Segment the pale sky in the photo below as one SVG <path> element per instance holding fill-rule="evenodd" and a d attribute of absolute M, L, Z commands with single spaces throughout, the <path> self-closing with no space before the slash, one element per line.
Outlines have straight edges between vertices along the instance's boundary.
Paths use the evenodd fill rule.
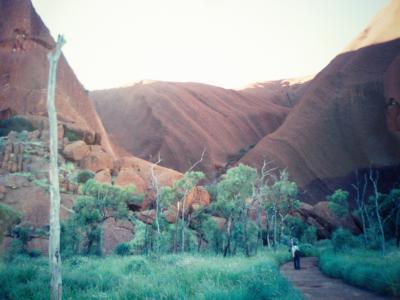
<path fill-rule="evenodd" d="M 33 0 L 33 4 L 53 35 L 63 34 L 68 42 L 64 47 L 64 53 L 79 79 L 88 90 L 116 87 L 143 80 L 186 81 L 206 83 L 229 88 L 240 88 L 255 82 L 310 75 L 318 72 L 352 40 L 368 23 L 371 19 L 389 0 L 112 0 Z"/>

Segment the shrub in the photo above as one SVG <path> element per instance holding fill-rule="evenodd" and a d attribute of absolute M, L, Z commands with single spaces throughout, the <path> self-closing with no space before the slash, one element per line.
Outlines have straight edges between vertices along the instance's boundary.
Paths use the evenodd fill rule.
<path fill-rule="evenodd" d="M 131 248 L 129 244 L 125 243 L 120 243 L 122 244 L 118 244 L 114 251 L 115 254 L 122 256 L 130 255 L 131 253 Z"/>
<path fill-rule="evenodd" d="M 315 244 L 315 243 L 317 240 L 317 228 L 314 226 L 308 226 L 305 230 L 301 238 L 302 242 L 310 244 Z"/>
<path fill-rule="evenodd" d="M 288 236 L 296 238 L 298 240 L 300 240 L 304 233 L 307 227 L 307 226 L 303 221 L 302 219 L 296 216 L 291 216 L 290 214 L 285 220 L 285 227 L 287 232 L 286 232 Z"/>
<path fill-rule="evenodd" d="M 3 237 L 3 233 L 7 231 L 10 231 L 13 226 L 21 221 L 21 214 L 17 211 L 15 210 L 11 207 L 5 204 L 0 203 L 0 244 L 1 244 Z"/>
<path fill-rule="evenodd" d="M 31 123 L 27 120 L 18 116 L 15 116 L 5 120 L 0 120 L 0 136 L 7 136 L 11 131 L 20 132 L 25 131 L 23 130 L 29 131 L 33 131 L 34 129 Z"/>
<path fill-rule="evenodd" d="M 29 250 L 27 254 L 28 254 L 29 257 L 34 258 L 40 257 L 42 254 L 40 250 L 38 249 L 34 249 L 36 248 Z"/>
<path fill-rule="evenodd" d="M 65 137 L 71 142 L 80 140 L 81 139 L 83 138 L 76 132 L 65 127 L 64 136 Z"/>
<path fill-rule="evenodd" d="M 399 252 L 395 250 L 383 258 L 380 252 L 368 250 L 356 249 L 352 249 L 347 252 L 335 253 L 329 250 L 321 253 L 320 260 L 320 268 L 323 273 L 333 277 L 340 278 L 353 285 L 368 289 L 381 294 L 387 295 L 400 296 L 400 257 Z"/>
<path fill-rule="evenodd" d="M 76 179 L 79 184 L 84 184 L 89 180 L 94 178 L 95 177 L 95 173 L 89 170 L 82 170 L 84 171 L 80 171 L 77 175 L 77 177 Z"/>
<path fill-rule="evenodd" d="M 336 251 L 340 251 L 357 246 L 358 244 L 355 237 L 353 235 L 348 229 L 340 228 L 336 230 L 335 230 L 332 235 L 332 245 L 334 250 Z"/>

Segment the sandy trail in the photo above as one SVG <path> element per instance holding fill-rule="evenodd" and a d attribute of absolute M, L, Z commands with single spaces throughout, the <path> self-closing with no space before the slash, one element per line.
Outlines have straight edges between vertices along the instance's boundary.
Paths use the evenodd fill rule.
<path fill-rule="evenodd" d="M 314 257 L 301 258 L 301 270 L 294 270 L 293 266 L 293 262 L 286 263 L 280 269 L 282 274 L 303 294 L 304 298 L 312 300 L 317 299 L 332 300 L 355 299 L 372 300 L 395 299 L 397 298 L 389 298 L 377 295 L 371 292 L 354 287 L 345 283 L 341 280 L 328 277 L 319 271 L 318 264 L 318 259 Z"/>

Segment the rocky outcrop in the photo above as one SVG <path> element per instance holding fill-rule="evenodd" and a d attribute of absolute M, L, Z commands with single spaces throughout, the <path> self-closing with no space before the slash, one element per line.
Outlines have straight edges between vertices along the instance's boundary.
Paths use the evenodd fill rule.
<path fill-rule="evenodd" d="M 340 227 L 345 227 L 352 231 L 355 235 L 361 232 L 354 219 L 352 215 L 348 214 L 341 218 L 337 217 L 328 207 L 328 201 L 321 201 L 313 205 L 308 204 L 301 201 L 300 208 L 300 212 L 305 222 L 316 227 L 317 229 L 317 233 L 319 238 L 330 238 L 332 232 L 336 229 Z"/>
<path fill-rule="evenodd" d="M 103 227 L 103 253 L 107 255 L 112 253 L 118 244 L 131 241 L 134 237 L 134 230 L 133 226 L 131 222 L 127 220 L 117 220 L 110 218 L 104 222 Z"/>
<path fill-rule="evenodd" d="M 23 144 L 19 143 L 10 142 L 5 145 L 5 149 L 4 150 L 0 155 L 0 168 L 4 171 L 12 173 L 17 172 L 22 172 L 24 168 L 23 167 L 23 158 L 24 148 Z"/>
<path fill-rule="evenodd" d="M 211 200 L 210 196 L 208 192 L 205 188 L 200 186 L 196 186 L 190 192 L 187 196 L 185 200 L 186 209 L 188 208 L 191 210 L 197 210 L 201 208 L 202 207 L 207 206 L 209 205 Z"/>
<path fill-rule="evenodd" d="M 68 159 L 76 162 L 81 160 L 86 156 L 89 154 L 90 150 L 89 146 L 83 141 L 79 140 L 65 146 L 63 152 L 64 156 Z"/>
<path fill-rule="evenodd" d="M 21 0 L 17 1 L 7 0 L 0 0 L 0 7 L 0 75 L 0 115 L 4 116 L 16 114 L 28 116 L 36 116 L 43 117 L 47 116 L 46 98 L 47 94 L 48 63 L 47 54 L 56 44 L 45 25 L 37 14 L 30 0 Z M 108 153 L 113 154 L 113 150 L 100 120 L 84 88 L 75 75 L 64 56 L 62 55 L 59 61 L 57 72 L 56 104 L 59 121 L 65 124 L 68 133 L 72 127 L 78 139 L 83 139 L 89 144 L 101 143 Z"/>
<path fill-rule="evenodd" d="M 143 194 L 147 189 L 147 184 L 145 180 L 132 168 L 121 168 L 115 181 L 115 185 L 122 187 L 133 186 L 135 187 L 136 192 Z"/>
<path fill-rule="evenodd" d="M 88 153 L 84 158 L 79 161 L 79 164 L 80 168 L 90 170 L 94 172 L 96 172 L 100 171 L 104 169 L 112 169 L 114 161 L 113 156 L 106 152 L 101 146 L 95 146 L 97 145 L 93 146 L 90 146 L 90 148 Z"/>
<path fill-rule="evenodd" d="M 110 169 L 106 168 L 108 169 L 104 169 L 96 173 L 94 179 L 98 182 L 104 184 L 112 184 L 112 178 Z"/>
<path fill-rule="evenodd" d="M 94 102 L 101 118 L 114 143 L 119 145 L 127 152 L 143 159 L 152 160 L 157 159 L 159 152 L 162 159 L 162 165 L 182 172 L 186 171 L 193 163 L 200 159 L 203 149 L 207 149 L 199 169 L 205 172 L 212 179 L 233 158 L 240 154 L 241 149 L 246 149 L 255 144 L 265 135 L 274 131 L 281 125 L 290 109 L 286 104 L 282 105 L 274 103 L 275 98 L 267 93 L 258 95 L 201 84 L 191 83 L 153 82 L 151 83 L 139 83 L 129 87 L 90 92 L 90 96 Z M 288 88 L 282 84 L 281 90 Z"/>
<path fill-rule="evenodd" d="M 399 65 L 400 45 L 400 1 L 393 1 L 382 10 L 363 33 L 348 46 L 348 51 L 339 55 L 311 81 L 295 108 L 290 112 L 285 121 L 275 132 L 265 137 L 241 159 L 241 163 L 260 167 L 265 159 L 282 168 L 287 168 L 292 177 L 306 193 L 302 200 L 315 204 L 338 188 L 343 187 L 353 190 L 350 185 L 354 180 L 353 171 L 373 167 L 381 169 L 389 169 L 400 164 L 400 134 L 397 130 L 397 121 L 400 112 L 397 108 L 400 102 L 397 92 L 400 82 L 394 67 Z"/>

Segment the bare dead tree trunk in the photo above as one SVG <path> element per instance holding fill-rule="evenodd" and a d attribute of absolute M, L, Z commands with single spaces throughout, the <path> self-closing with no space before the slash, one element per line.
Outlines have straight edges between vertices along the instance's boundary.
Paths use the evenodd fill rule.
<path fill-rule="evenodd" d="M 185 191 L 182 201 L 182 209 L 181 220 L 182 224 L 181 233 L 182 243 L 181 248 L 181 252 L 184 252 L 185 250 L 185 232 L 186 228 L 185 217 L 185 210 L 187 194 L 191 191 Z M 191 166 L 185 173 L 185 174 L 193 170 L 197 165 L 201 163 L 204 157 L 204 155 L 206 151 L 206 149 L 203 149 L 200 159 Z"/>
<path fill-rule="evenodd" d="M 369 178 L 373 185 L 374 191 L 374 201 L 375 211 L 379 227 L 382 251 L 383 256 L 385 253 L 385 237 L 382 219 L 382 217 L 380 213 L 380 206 L 378 202 L 379 195 L 378 186 L 379 174 L 377 170 L 375 178 L 373 175 L 373 170 L 371 169 L 370 168 Z"/>
<path fill-rule="evenodd" d="M 185 250 L 185 231 L 186 227 L 185 220 L 185 207 L 186 203 L 187 191 L 185 191 L 182 201 L 181 222 L 181 252 L 184 252 Z"/>
<path fill-rule="evenodd" d="M 155 166 L 159 164 L 162 161 L 159 152 L 158 160 L 156 163 L 152 164 L 151 170 L 152 180 L 151 185 L 156 194 L 156 221 L 157 233 L 160 234 L 159 212 L 160 210 L 160 194 L 159 190 L 158 179 L 154 171 Z"/>
<path fill-rule="evenodd" d="M 227 221 L 227 243 L 224 249 L 223 256 L 224 257 L 226 257 L 231 244 L 231 235 L 232 223 L 233 221 L 231 217 L 229 217 Z"/>
<path fill-rule="evenodd" d="M 51 280 L 50 285 L 51 291 L 50 295 L 52 300 L 58 300 L 62 299 L 62 280 L 61 267 L 60 244 L 60 223 L 59 219 L 60 203 L 59 177 L 58 170 L 58 141 L 57 118 L 57 114 L 55 104 L 55 96 L 56 82 L 57 66 L 58 60 L 61 54 L 61 49 L 65 42 L 63 36 L 58 36 L 56 47 L 56 49 L 48 54 L 49 66 L 48 91 L 47 96 L 47 101 L 50 135 L 50 168 L 49 172 L 50 182 L 50 213 L 49 258 L 49 263 Z"/>
<path fill-rule="evenodd" d="M 365 177 L 363 188 L 361 193 L 360 190 L 360 183 L 358 171 L 356 171 L 356 184 L 352 186 L 356 191 L 356 201 L 357 205 L 360 215 L 362 223 L 363 236 L 364 240 L 364 246 L 366 249 L 369 243 L 368 238 L 366 219 L 365 212 L 365 196 L 367 184 L 367 181 Z"/>

